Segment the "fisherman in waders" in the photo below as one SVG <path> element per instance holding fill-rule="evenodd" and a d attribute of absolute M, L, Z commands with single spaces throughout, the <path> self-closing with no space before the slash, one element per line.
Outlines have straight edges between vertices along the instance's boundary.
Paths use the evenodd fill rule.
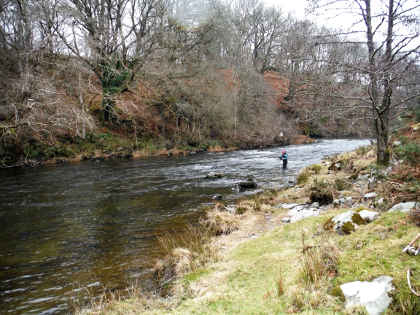
<path fill-rule="evenodd" d="M 282 152 L 282 154 L 280 158 L 283 162 L 283 169 L 286 169 L 287 168 L 288 156 L 288 155 L 284 149 Z"/>

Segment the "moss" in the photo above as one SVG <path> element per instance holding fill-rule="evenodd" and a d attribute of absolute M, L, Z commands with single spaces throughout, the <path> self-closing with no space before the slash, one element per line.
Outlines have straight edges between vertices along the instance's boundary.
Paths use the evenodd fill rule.
<path fill-rule="evenodd" d="M 359 213 L 354 213 L 352 217 L 352 222 L 358 225 L 364 225 L 368 223 L 366 220 L 361 217 Z"/>
<path fill-rule="evenodd" d="M 342 290 L 341 289 L 339 285 L 333 287 L 328 290 L 328 294 L 335 297 L 338 297 L 340 301 L 344 302 L 345 301 L 345 297 Z"/>
<path fill-rule="evenodd" d="M 355 231 L 355 227 L 353 223 L 351 222 L 348 222 L 344 223 L 341 229 L 342 230 L 344 234 L 350 234 Z"/>
<path fill-rule="evenodd" d="M 245 207 L 243 207 L 239 206 L 238 208 L 237 206 L 236 213 L 237 214 L 239 214 L 240 215 L 245 213 L 248 209 Z"/>

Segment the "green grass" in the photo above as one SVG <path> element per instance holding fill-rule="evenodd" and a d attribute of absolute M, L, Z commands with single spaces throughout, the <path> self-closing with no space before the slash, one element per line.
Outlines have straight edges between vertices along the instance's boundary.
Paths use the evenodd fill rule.
<path fill-rule="evenodd" d="M 410 256 L 401 252 L 402 248 L 417 234 L 418 228 L 408 222 L 404 213 L 386 213 L 372 223 L 359 227 L 352 235 L 341 236 L 333 232 L 321 232 L 323 223 L 332 215 L 328 213 L 322 216 L 283 226 L 272 232 L 241 244 L 226 257 L 227 265 L 221 263 L 214 265 L 211 269 L 202 269 L 183 277 L 190 285 L 201 282 L 210 283 L 209 295 L 205 298 L 198 298 L 193 295 L 180 301 L 178 306 L 170 310 L 166 309 L 155 310 L 151 313 L 178 314 L 285 314 L 289 312 L 305 314 L 345 314 L 343 301 L 339 298 L 328 294 L 333 289 L 341 284 L 352 281 L 369 281 L 381 275 L 388 275 L 394 278 L 394 284 L 397 289 L 393 296 L 395 300 L 386 314 L 417 314 L 419 304 L 408 291 L 405 277 L 407 268 L 420 270 L 419 258 Z M 305 238 L 305 245 L 315 246 L 325 241 L 339 249 L 340 254 L 337 267 L 338 273 L 336 277 L 322 279 L 317 285 L 306 284 L 302 276 L 302 234 Z M 279 279 L 281 279 L 284 291 L 280 297 L 277 292 Z M 222 273 L 223 277 L 214 277 L 218 273 Z M 413 285 L 420 285 L 420 280 Z"/>

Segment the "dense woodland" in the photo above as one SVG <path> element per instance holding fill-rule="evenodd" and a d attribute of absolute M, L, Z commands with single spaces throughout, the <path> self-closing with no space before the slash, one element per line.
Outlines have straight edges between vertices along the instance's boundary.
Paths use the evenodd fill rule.
<path fill-rule="evenodd" d="M 30 160 L 69 156 L 95 149 L 113 151 L 115 146 L 103 144 L 109 139 L 119 139 L 117 145 L 135 150 L 146 146 L 207 148 L 211 145 L 245 147 L 291 143 L 301 134 L 314 137 L 377 136 L 379 159 L 386 163 L 389 134 L 397 124 L 403 110 L 419 108 L 419 5 L 410 0 L 389 0 L 371 8 L 371 0 L 330 1 L 339 12 L 354 10 L 355 24 L 353 34 L 333 25 L 328 29 L 308 20 L 299 20 L 257 0 L 0 0 L 0 166 L 10 166 Z M 325 10 L 322 1 L 308 1 L 313 12 Z M 348 36 L 361 32 L 357 40 Z"/>

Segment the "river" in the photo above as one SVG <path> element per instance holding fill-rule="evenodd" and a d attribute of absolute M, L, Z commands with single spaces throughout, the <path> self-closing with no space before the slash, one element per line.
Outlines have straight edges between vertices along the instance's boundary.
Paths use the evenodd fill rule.
<path fill-rule="evenodd" d="M 212 196 L 219 194 L 226 200 L 233 200 L 249 192 L 241 193 L 234 189 L 237 183 L 253 175 L 261 189 L 280 188 L 303 167 L 319 162 L 323 157 L 355 149 L 360 146 L 369 144 L 369 140 L 323 140 L 310 145 L 288 146 L 289 162 L 287 170 L 283 172 L 279 158 L 282 148 L 239 151 L 224 153 L 207 153 L 182 157 L 159 158 L 123 161 L 89 162 L 31 169 L 16 169 L 0 170 L 0 314 L 56 314 L 68 312 L 74 300 L 83 300 L 99 294 L 106 289 L 118 289 L 126 287 L 140 278 L 159 254 L 155 236 L 167 231 L 175 229 L 197 219 L 202 207 L 212 202 Z M 209 172 L 223 173 L 225 177 L 218 179 L 205 179 Z"/>

